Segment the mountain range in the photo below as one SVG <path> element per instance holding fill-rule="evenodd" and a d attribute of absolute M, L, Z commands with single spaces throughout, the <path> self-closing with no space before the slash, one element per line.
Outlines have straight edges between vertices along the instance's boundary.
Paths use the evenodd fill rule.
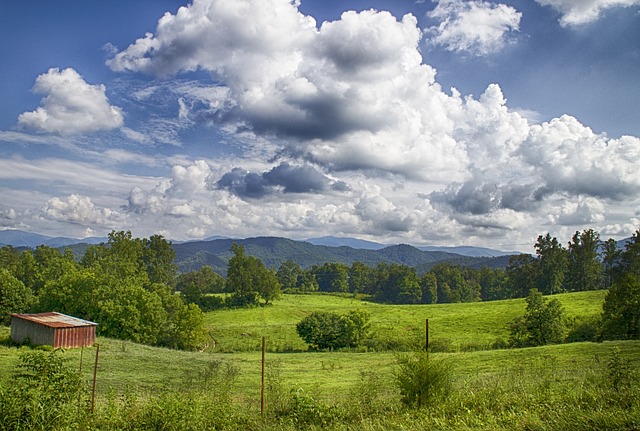
<path fill-rule="evenodd" d="M 387 245 L 355 238 L 337 237 L 312 238 L 305 241 L 297 241 L 285 238 L 274 237 L 238 238 L 214 237 L 199 241 L 174 242 L 172 245 L 176 254 L 176 262 L 181 272 L 196 270 L 205 265 L 209 265 L 217 272 L 225 274 L 228 260 L 232 257 L 231 246 L 234 243 L 242 244 L 247 255 L 255 256 L 264 262 L 268 267 L 277 268 L 287 260 L 292 260 L 304 268 L 329 262 L 341 263 L 349 265 L 357 261 L 373 266 L 383 262 L 407 265 L 415 268 L 420 272 L 426 272 L 434 265 L 441 262 L 450 262 L 465 266 L 478 267 L 486 266 L 494 268 L 506 266 L 510 253 L 486 248 L 470 247 L 416 247 L 404 244 L 396 245 Z M 94 237 L 81 239 L 62 237 L 52 237 L 16 230 L 0 230 L 0 245 L 35 248 L 39 245 L 60 248 L 69 247 L 77 257 L 81 257 L 89 245 L 106 242 L 107 238 Z"/>

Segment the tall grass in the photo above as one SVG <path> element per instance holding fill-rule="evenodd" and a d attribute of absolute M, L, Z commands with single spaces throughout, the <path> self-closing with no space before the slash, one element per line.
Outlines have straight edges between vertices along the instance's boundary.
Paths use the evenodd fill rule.
<path fill-rule="evenodd" d="M 380 430 L 397 429 L 430 430 L 479 429 L 486 430 L 546 430 L 637 429 L 640 424 L 640 389 L 638 375 L 640 342 L 617 342 L 600 344 L 584 343 L 507 351 L 478 352 L 429 355 L 452 368 L 448 397 L 436 396 L 419 408 L 415 403 L 403 404 L 400 389 L 394 376 L 402 369 L 403 361 L 393 358 L 385 370 L 367 369 L 373 354 L 333 353 L 337 357 L 345 356 L 355 363 L 360 356 L 365 363 L 349 382 L 342 382 L 342 390 L 285 378 L 288 355 L 276 355 L 268 381 L 266 414 L 261 417 L 257 393 L 247 393 L 240 380 L 246 370 L 236 369 L 225 362 L 206 363 L 192 366 L 192 371 L 182 384 L 163 388 L 125 388 L 100 394 L 94 415 L 74 398 L 62 409 L 64 420 L 46 422 L 46 415 L 40 416 L 43 426 L 39 429 L 116 430 L 293 430 L 297 429 L 362 430 Z M 0 430 L 18 430 L 16 423 L 3 420 L 7 407 L 16 405 L 15 399 L 7 398 L 7 387 L 3 385 L 0 402 Z M 327 366 L 323 374 L 333 374 L 338 380 L 341 371 Z M 474 373 L 467 372 L 481 363 L 486 365 Z M 297 354 L 309 358 L 316 354 Z"/>

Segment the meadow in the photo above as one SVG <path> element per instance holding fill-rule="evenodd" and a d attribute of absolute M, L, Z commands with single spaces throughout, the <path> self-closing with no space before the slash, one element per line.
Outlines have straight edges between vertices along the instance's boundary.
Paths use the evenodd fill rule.
<path fill-rule="evenodd" d="M 77 405 L 42 429 L 323 429 L 399 430 L 404 429 L 529 429 L 533 430 L 594 429 L 640 429 L 640 394 L 637 383 L 640 364 L 640 341 L 582 342 L 522 349 L 490 349 L 497 339 L 508 339 L 508 322 L 524 312 L 524 299 L 481 303 L 395 306 L 372 303 L 353 298 L 324 295 L 286 295 L 269 307 L 214 311 L 205 316 L 214 341 L 204 352 L 188 352 L 145 346 L 121 340 L 98 338 L 100 348 L 97 385 L 97 407 L 94 415 L 79 415 Z M 295 333 L 295 323 L 312 311 L 345 311 L 363 309 L 370 313 L 374 341 L 362 348 L 329 352 L 309 352 Z M 424 320 L 429 319 L 430 339 L 438 348 L 429 355 L 451 367 L 451 395 L 420 410 L 403 406 L 395 380 L 399 360 L 424 347 Z M 581 321 L 599 315 L 605 292 L 597 291 L 557 295 L 571 320 Z M 10 387 L 19 356 L 32 348 L 11 346 L 7 341 L 0 346 L 0 382 L 3 388 Z M 89 385 L 92 379 L 96 347 L 61 352 L 69 368 L 82 369 L 83 380 Z M 266 416 L 260 416 L 261 378 L 261 337 L 266 338 Z M 9 329 L 0 327 L 0 339 L 8 340 Z"/>

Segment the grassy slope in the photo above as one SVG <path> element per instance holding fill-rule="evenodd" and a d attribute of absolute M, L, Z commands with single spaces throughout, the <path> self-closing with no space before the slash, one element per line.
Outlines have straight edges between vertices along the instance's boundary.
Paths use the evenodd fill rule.
<path fill-rule="evenodd" d="M 119 392 L 129 388 L 133 390 L 188 387 L 196 379 L 201 379 L 210 365 L 220 364 L 238 369 L 237 393 L 252 398 L 259 394 L 260 370 L 260 338 L 265 335 L 269 347 L 268 364 L 279 371 L 282 383 L 288 387 L 316 388 L 324 394 L 346 394 L 359 380 L 362 372 L 374 372 L 384 379 L 391 379 L 395 356 L 393 352 L 375 352 L 306 353 L 304 345 L 295 333 L 295 323 L 310 311 L 325 310 L 343 312 L 354 309 L 364 309 L 371 313 L 373 330 L 382 336 L 400 339 L 407 337 L 422 341 L 425 318 L 430 318 L 431 339 L 448 339 L 454 347 L 475 343 L 488 344 L 498 337 L 507 337 L 507 322 L 524 311 L 524 299 L 483 303 L 406 306 L 393 306 L 369 303 L 347 298 L 315 295 L 287 295 L 272 306 L 254 309 L 226 310 L 208 313 L 206 319 L 218 342 L 215 352 L 182 352 L 139 345 L 130 342 L 100 338 L 99 391 L 105 393 L 112 388 Z M 621 343 L 583 343 L 527 349 L 464 352 L 440 354 L 453 360 L 459 377 L 498 374 L 507 370 L 517 370 L 527 366 L 569 371 L 594 365 L 596 356 L 608 356 L 614 344 L 621 346 L 625 355 L 637 361 L 640 356 L 640 342 Z M 563 304 L 569 316 L 585 317 L 599 314 L 605 292 L 582 292 L 556 296 Z M 20 348 L 0 346 L 0 382 L 7 383 L 18 360 Z M 90 381 L 96 348 L 88 348 L 83 353 L 83 372 Z M 64 353 L 71 363 L 80 365 L 81 350 L 69 350 Z M 0 328 L 0 338 L 9 337 L 8 328 Z M 224 353 L 235 349 L 237 353 Z"/>
<path fill-rule="evenodd" d="M 356 309 L 365 310 L 371 314 L 372 331 L 376 338 L 413 344 L 424 344 L 425 319 L 429 318 L 430 342 L 439 343 L 446 341 L 453 350 L 477 350 L 487 347 L 498 338 L 508 339 L 508 323 L 525 311 L 525 299 L 472 303 L 423 305 L 383 305 L 347 298 L 319 295 L 285 295 L 271 306 L 253 309 L 225 310 L 207 313 L 206 322 L 216 342 L 216 351 L 223 352 L 259 350 L 262 335 L 266 337 L 267 350 L 275 352 L 305 351 L 306 346 L 295 332 L 295 324 L 306 315 L 314 311 L 333 311 L 341 313 Z M 565 308 L 568 317 L 585 318 L 600 314 L 605 291 L 594 291 L 555 295 Z"/>

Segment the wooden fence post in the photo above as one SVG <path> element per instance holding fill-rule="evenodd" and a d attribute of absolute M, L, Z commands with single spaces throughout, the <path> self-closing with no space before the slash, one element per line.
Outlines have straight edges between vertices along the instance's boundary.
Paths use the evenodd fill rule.
<path fill-rule="evenodd" d="M 95 401 L 96 382 L 97 378 L 98 359 L 99 357 L 99 344 L 96 344 L 96 352 L 94 368 L 93 382 L 92 389 L 91 413 L 92 414 L 94 413 Z"/>
<path fill-rule="evenodd" d="M 429 343 L 429 319 L 426 319 L 425 322 L 425 351 L 427 351 L 428 353 Z"/>
<path fill-rule="evenodd" d="M 261 415 L 265 416 L 264 415 L 265 411 L 265 338 L 263 335 L 262 340 L 262 358 L 261 367 L 262 371 L 261 374 L 262 378 L 261 387 Z"/>

